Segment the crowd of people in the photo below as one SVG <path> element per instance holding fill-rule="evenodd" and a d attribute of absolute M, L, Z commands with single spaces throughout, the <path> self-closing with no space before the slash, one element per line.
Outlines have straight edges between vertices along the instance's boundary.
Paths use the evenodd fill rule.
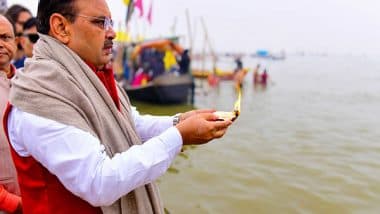
<path fill-rule="evenodd" d="M 105 0 L 40 0 L 38 4 L 37 18 L 33 18 L 30 11 L 18 4 L 9 8 L 4 15 L 0 15 L 0 104 L 3 121 L 0 133 L 0 212 L 41 214 L 52 213 L 164 213 L 162 201 L 154 181 L 166 171 L 184 145 L 197 144 L 204 144 L 225 134 L 232 121 L 220 121 L 211 109 L 194 110 L 170 116 L 160 116 L 142 115 L 130 104 L 128 97 L 115 81 L 111 62 L 115 35 L 111 13 Z"/>
<path fill-rule="evenodd" d="M 268 72 L 266 68 L 265 67 L 261 73 L 260 70 L 260 64 L 256 64 L 258 65 L 253 69 L 253 73 L 252 78 L 253 76 L 253 82 L 254 86 L 259 86 L 257 85 L 265 86 L 267 85 L 269 76 L 268 77 Z M 236 87 L 242 87 L 244 79 L 248 71 L 249 70 L 244 69 L 243 66 L 242 60 L 240 58 L 236 58 L 235 63 L 236 61 L 236 67 L 234 71 L 234 79 Z"/>
<path fill-rule="evenodd" d="M 118 57 L 122 57 L 114 64 L 122 64 L 117 66 L 123 69 L 122 80 L 133 86 L 138 86 L 143 85 L 161 75 L 169 73 L 173 73 L 177 75 L 190 74 L 190 61 L 191 61 L 188 49 L 182 50 L 177 50 L 173 48 L 174 42 L 166 39 L 167 44 L 164 49 L 153 47 L 145 47 L 143 48 L 137 46 L 142 45 L 133 43 L 131 45 L 124 47 L 118 49 L 117 55 L 123 55 Z M 133 53 L 134 49 L 142 49 L 134 57 Z M 158 41 L 162 43 L 162 40 Z"/>
<path fill-rule="evenodd" d="M 253 71 L 253 82 L 255 86 L 259 85 L 266 86 L 268 81 L 268 73 L 266 68 L 265 67 L 261 74 L 260 69 L 260 64 L 257 64 L 256 68 Z"/>

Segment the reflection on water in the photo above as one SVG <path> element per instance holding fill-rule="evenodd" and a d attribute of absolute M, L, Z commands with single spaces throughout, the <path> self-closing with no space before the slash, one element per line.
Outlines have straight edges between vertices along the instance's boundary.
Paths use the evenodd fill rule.
<path fill-rule="evenodd" d="M 188 104 L 174 105 L 163 105 L 153 104 L 131 100 L 132 105 L 136 106 L 138 111 L 142 114 L 162 115 L 173 115 L 180 112 L 184 112 L 192 110 L 196 107 L 193 106 Z"/>
<path fill-rule="evenodd" d="M 273 62 L 267 66 L 272 82 L 265 88 L 252 86 L 252 76 L 248 75 L 242 92 L 241 114 L 223 138 L 195 148 L 188 149 L 176 159 L 171 169 L 159 181 L 165 206 L 170 213 L 378 213 L 380 206 L 380 125 L 378 117 L 380 106 L 380 63 L 370 58 L 360 57 L 308 57 L 290 58 L 282 62 Z M 210 88 L 205 84 L 198 84 L 195 106 L 201 108 L 213 108 L 224 111 L 229 111 L 237 97 L 232 82 L 223 82 L 218 88 Z M 171 114 L 186 110 L 186 108 L 146 107 L 143 112 Z M 252 61 L 253 67 L 258 62 Z"/>

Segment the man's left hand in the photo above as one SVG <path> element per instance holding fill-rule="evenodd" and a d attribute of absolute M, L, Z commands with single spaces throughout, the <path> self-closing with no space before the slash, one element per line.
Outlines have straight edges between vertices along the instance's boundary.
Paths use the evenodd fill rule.
<path fill-rule="evenodd" d="M 195 114 L 206 113 L 212 113 L 216 111 L 213 109 L 196 109 L 198 110 L 193 110 L 180 114 L 180 121 L 178 122 L 181 122 L 192 116 L 197 115 Z"/>

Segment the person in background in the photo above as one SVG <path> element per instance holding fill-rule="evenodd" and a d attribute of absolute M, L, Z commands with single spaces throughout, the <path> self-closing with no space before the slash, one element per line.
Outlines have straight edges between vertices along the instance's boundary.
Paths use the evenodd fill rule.
<path fill-rule="evenodd" d="M 190 68 L 191 60 L 189 49 L 185 49 L 181 55 L 181 58 L 178 64 L 179 64 L 179 73 L 182 74 L 191 74 Z M 190 95 L 190 103 L 193 104 L 194 104 L 195 90 L 195 83 L 193 75 L 191 75 L 192 80 L 191 84 Z"/>
<path fill-rule="evenodd" d="M 21 5 L 17 4 L 15 4 L 8 8 L 8 9 L 5 15 L 10 21 L 14 23 L 15 26 L 16 38 L 17 51 L 14 58 L 13 64 L 18 68 L 24 67 L 25 55 L 20 42 L 20 38 L 23 34 L 23 26 L 27 20 L 31 18 L 32 16 L 31 12 L 25 7 Z"/>
<path fill-rule="evenodd" d="M 10 213 L 16 212 L 20 212 L 22 206 L 16 171 L 15 167 L 11 158 L 10 148 L 4 132 L 3 131 L 3 123 L 1 123 L 0 128 L 1 128 L 0 137 L 0 214 L 3 211 Z M 10 78 L 12 78 L 15 73 L 15 67 L 10 63 L 16 51 L 15 37 L 13 27 L 9 20 L 8 20 L 2 15 L 0 15 L 0 107 L 1 117 L 2 117 L 8 101 L 10 86 Z"/>
<path fill-rule="evenodd" d="M 206 143 L 225 134 L 232 121 L 219 121 L 213 110 L 195 110 L 172 116 L 162 116 L 140 115 L 138 111 L 132 107 L 124 90 L 115 83 L 112 66 L 108 66 L 112 57 L 113 40 L 115 36 L 111 14 L 105 0 L 39 0 L 37 16 L 40 39 L 35 45 L 33 58 L 27 60 L 24 68 L 25 72 L 17 72 L 13 80 L 9 98 L 11 105 L 6 110 L 4 120 L 18 174 L 23 201 L 23 212 L 28 213 L 139 213 L 144 214 L 165 213 L 154 181 L 166 171 L 184 145 Z"/>
<path fill-rule="evenodd" d="M 235 86 L 237 88 L 242 88 L 243 86 L 244 79 L 248 71 L 247 69 L 241 69 L 241 70 L 237 72 L 234 76 Z"/>
<path fill-rule="evenodd" d="M 167 72 L 177 72 L 178 70 L 178 66 L 177 61 L 175 55 L 175 53 L 171 45 L 167 45 L 167 47 L 165 49 L 163 60 L 166 73 Z"/>
<path fill-rule="evenodd" d="M 238 58 L 237 56 L 235 60 L 236 66 L 236 67 L 234 71 L 234 76 L 235 86 L 236 88 L 243 87 L 243 82 L 246 75 L 248 71 L 248 70 L 243 68 L 243 63 L 240 56 Z"/>
<path fill-rule="evenodd" d="M 26 21 L 23 26 L 23 34 L 20 38 L 20 43 L 24 51 L 25 56 L 30 58 L 31 57 L 33 56 L 33 48 L 34 44 L 38 41 L 39 37 L 39 36 L 37 33 L 37 19 L 34 17 L 32 17 Z"/>
<path fill-rule="evenodd" d="M 259 83 L 260 83 L 260 73 L 259 75 L 260 64 L 257 64 L 257 65 L 253 72 L 253 82 L 255 85 Z"/>
<path fill-rule="evenodd" d="M 264 69 L 263 74 L 262 72 L 261 76 L 260 80 L 261 78 L 261 83 L 263 86 L 267 85 L 268 76 L 267 71 L 267 69 Z"/>
<path fill-rule="evenodd" d="M 243 69 L 243 63 L 241 59 L 241 57 L 236 57 L 235 61 L 236 65 L 236 67 L 234 71 L 236 73 L 237 73 Z"/>
<path fill-rule="evenodd" d="M 187 49 L 185 49 L 181 55 L 179 62 L 178 61 L 179 67 L 179 73 L 181 74 L 185 74 L 189 73 L 190 69 L 190 62 L 191 60 L 189 54 L 189 50 Z"/>

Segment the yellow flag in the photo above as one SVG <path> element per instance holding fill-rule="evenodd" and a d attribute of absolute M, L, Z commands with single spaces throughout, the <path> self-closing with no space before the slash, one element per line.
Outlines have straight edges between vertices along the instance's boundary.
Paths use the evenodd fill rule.
<path fill-rule="evenodd" d="M 124 4 L 128 6 L 130 1 L 131 0 L 123 0 Z"/>

